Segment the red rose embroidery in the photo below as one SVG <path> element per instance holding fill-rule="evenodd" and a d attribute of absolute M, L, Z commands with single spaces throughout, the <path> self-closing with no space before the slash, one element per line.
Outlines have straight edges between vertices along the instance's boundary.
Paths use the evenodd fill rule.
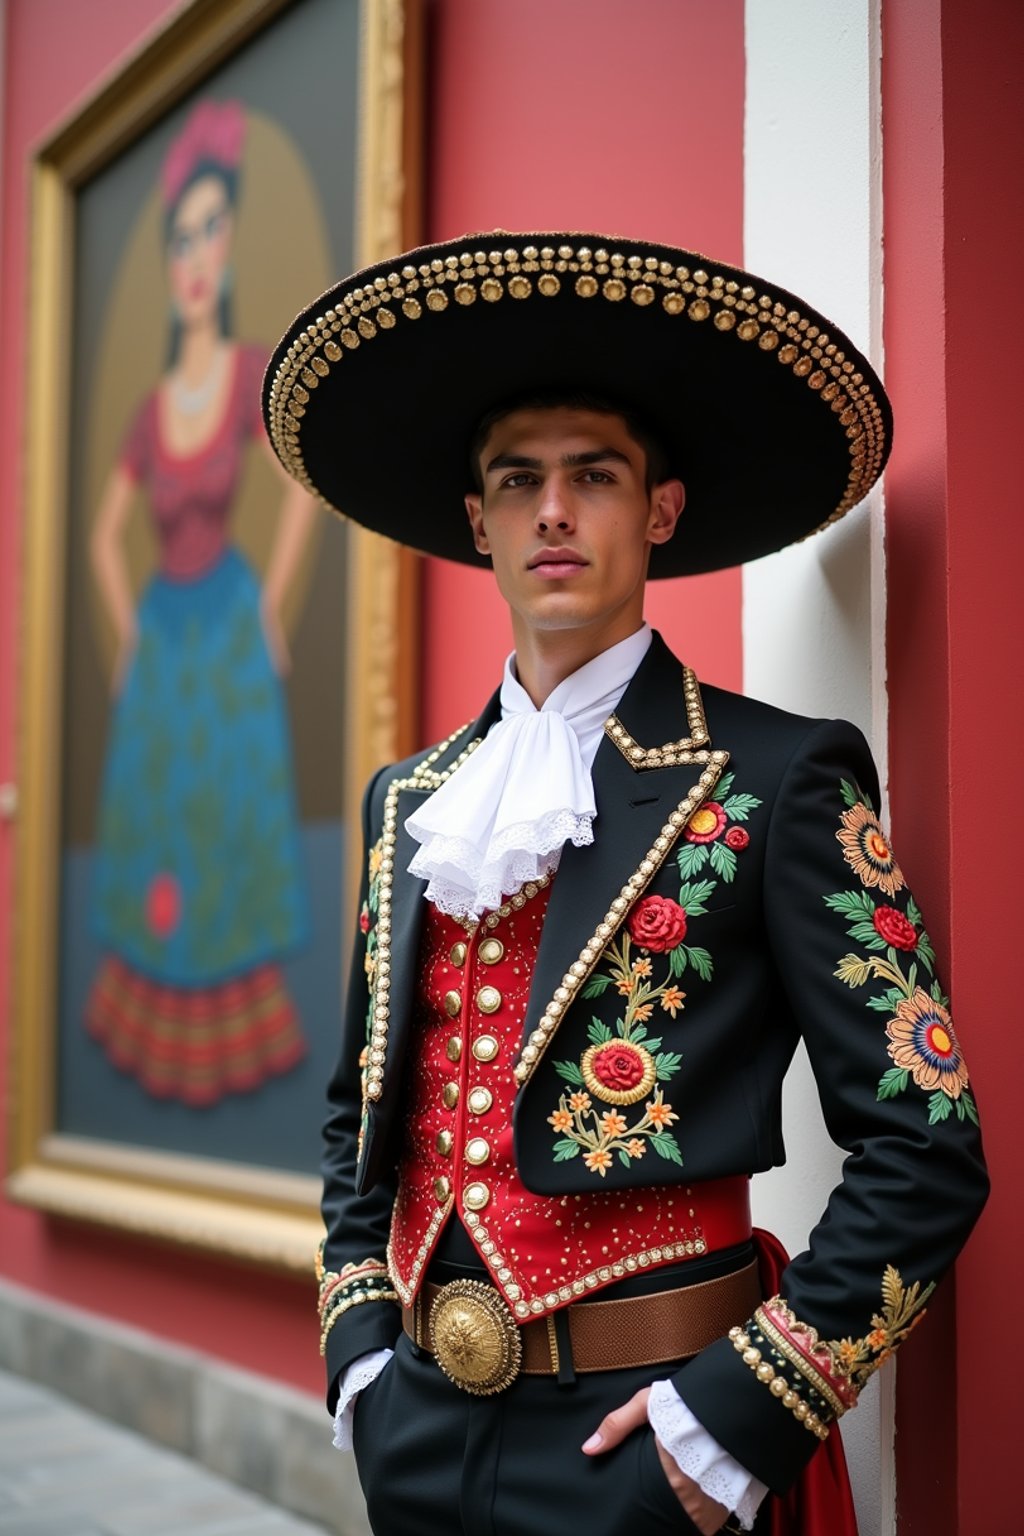
<path fill-rule="evenodd" d="M 684 838 L 691 843 L 705 844 L 718 840 L 727 824 L 728 819 L 724 809 L 718 802 L 706 801 L 691 817 L 684 831 Z"/>
<path fill-rule="evenodd" d="M 918 939 L 917 929 L 898 909 L 886 906 L 880 906 L 875 911 L 872 919 L 875 930 L 886 943 L 895 948 L 906 951 L 912 951 L 917 947 Z"/>
<path fill-rule="evenodd" d="M 173 875 L 162 873 L 153 877 L 147 890 L 145 902 L 146 919 L 150 930 L 157 938 L 166 939 L 177 929 L 181 918 L 181 893 L 179 883 Z"/>
<path fill-rule="evenodd" d="M 591 1069 L 602 1085 L 620 1091 L 632 1089 L 643 1079 L 646 1064 L 637 1049 L 627 1044 L 611 1043 L 595 1051 L 591 1061 Z"/>
<path fill-rule="evenodd" d="M 370 921 L 368 906 L 364 905 L 360 913 L 359 924 L 361 932 L 365 934 L 369 931 Z"/>
<path fill-rule="evenodd" d="M 638 902 L 629 917 L 628 925 L 631 936 L 638 945 L 654 953 L 662 953 L 676 948 L 685 939 L 687 928 L 687 919 L 685 910 L 673 900 L 656 895 L 650 895 Z"/>
<path fill-rule="evenodd" d="M 739 826 L 733 826 L 726 832 L 724 840 L 727 846 L 734 851 L 741 851 L 747 848 L 750 842 L 749 833 L 743 828 Z"/>

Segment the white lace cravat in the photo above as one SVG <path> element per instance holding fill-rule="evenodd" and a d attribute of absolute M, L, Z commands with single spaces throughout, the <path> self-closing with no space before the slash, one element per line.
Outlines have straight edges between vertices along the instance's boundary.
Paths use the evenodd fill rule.
<path fill-rule="evenodd" d="M 647 625 L 593 659 L 559 684 L 537 710 L 514 673 L 514 654 L 507 659 L 501 691 L 502 716 L 457 774 L 440 786 L 404 825 L 420 846 L 409 865 L 409 873 L 429 881 L 424 896 L 445 913 L 460 919 L 478 919 L 530 880 L 555 872 L 566 840 L 579 847 L 592 842 L 596 812 L 591 771 L 607 717 L 614 711 L 651 642 L 651 630 Z"/>

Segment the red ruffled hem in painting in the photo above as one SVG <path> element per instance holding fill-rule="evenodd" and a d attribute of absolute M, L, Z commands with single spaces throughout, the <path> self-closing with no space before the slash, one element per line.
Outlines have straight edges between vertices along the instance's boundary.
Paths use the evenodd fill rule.
<path fill-rule="evenodd" d="M 95 979 L 86 1009 L 87 1029 L 117 1068 L 135 1077 L 149 1094 L 199 1107 L 212 1105 L 228 1094 L 250 1092 L 269 1079 L 290 1071 L 305 1055 L 307 1049 L 296 1010 L 288 994 L 279 966 L 268 964 L 222 984 L 203 988 L 180 988 L 152 982 L 112 955 L 105 959 Z"/>

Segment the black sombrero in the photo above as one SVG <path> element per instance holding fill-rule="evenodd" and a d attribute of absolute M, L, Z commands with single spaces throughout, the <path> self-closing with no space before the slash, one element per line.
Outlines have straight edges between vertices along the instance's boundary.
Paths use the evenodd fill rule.
<path fill-rule="evenodd" d="M 519 396 L 581 391 L 630 405 L 658 435 L 688 492 L 684 521 L 673 541 L 652 551 L 651 576 L 665 577 L 726 567 L 767 554 L 836 520 L 863 498 L 881 474 L 891 445 L 891 411 L 883 387 L 863 355 L 831 323 L 797 297 L 750 274 L 684 250 L 592 234 L 494 232 L 421 248 L 365 269 L 337 284 L 298 316 L 274 352 L 264 380 L 263 415 L 275 450 L 290 473 L 331 507 L 380 533 L 420 550 L 477 566 L 489 563 L 473 549 L 462 501 L 470 485 L 468 453 L 473 432 L 483 414 Z"/>

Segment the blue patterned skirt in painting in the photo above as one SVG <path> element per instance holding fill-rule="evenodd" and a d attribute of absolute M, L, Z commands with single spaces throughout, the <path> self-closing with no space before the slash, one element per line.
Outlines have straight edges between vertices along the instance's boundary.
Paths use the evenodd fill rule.
<path fill-rule="evenodd" d="M 266 648 L 260 615 L 260 587 L 251 567 L 235 549 L 229 549 L 212 569 L 191 582 L 154 577 L 140 603 L 138 646 L 121 694 L 113 707 L 99 818 L 93 917 L 99 944 L 142 976 L 171 988 L 211 987 L 293 953 L 308 937 L 307 897 L 301 862 L 286 701 Z"/>

